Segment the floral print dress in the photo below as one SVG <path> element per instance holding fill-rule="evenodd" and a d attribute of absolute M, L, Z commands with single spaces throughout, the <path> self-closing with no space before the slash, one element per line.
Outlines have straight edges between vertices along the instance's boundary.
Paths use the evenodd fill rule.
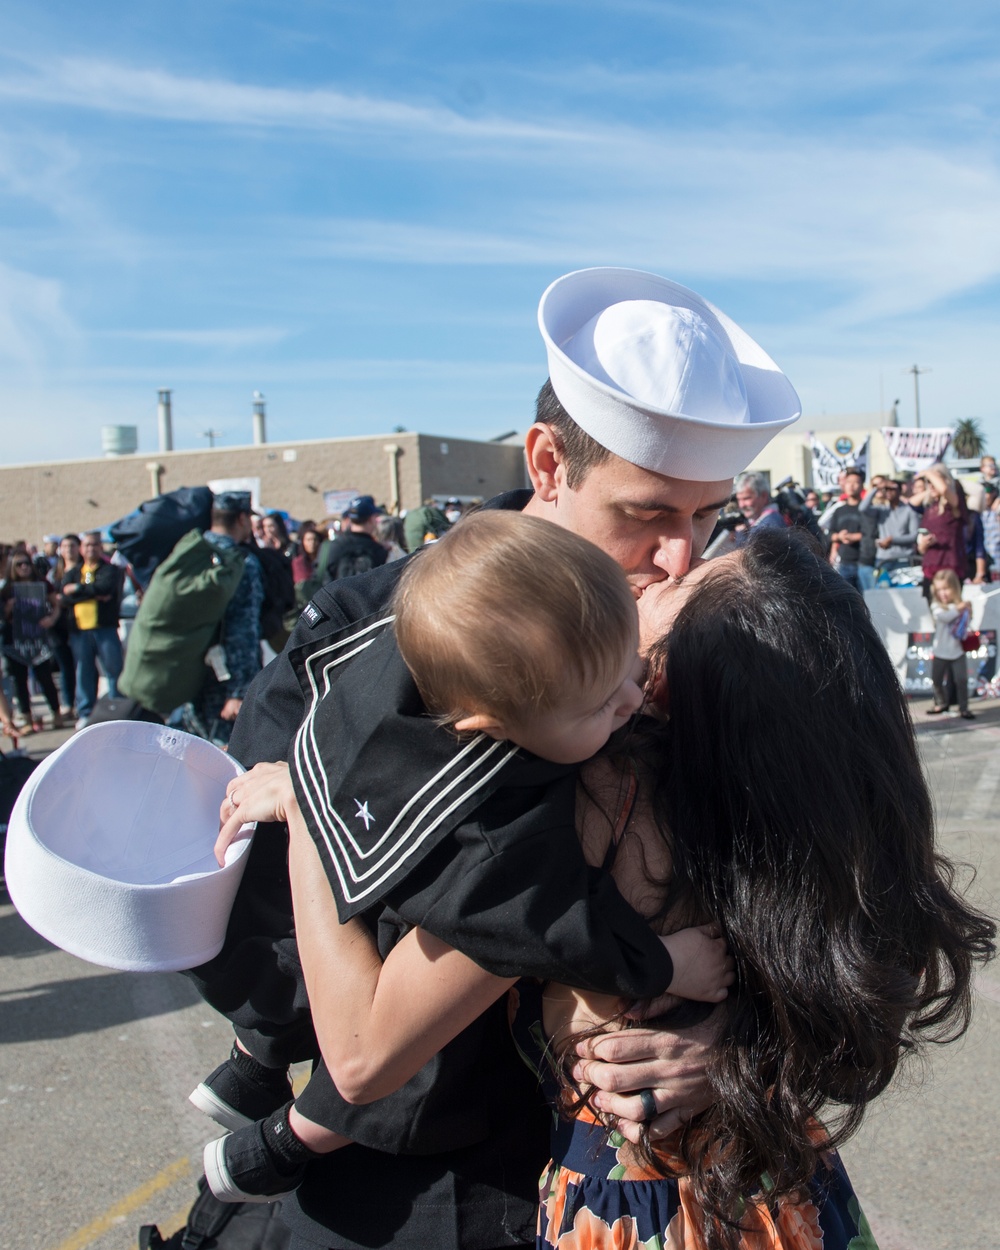
<path fill-rule="evenodd" d="M 685 1178 L 667 1179 L 633 1161 L 628 1141 L 598 1122 L 586 1107 L 571 1120 L 564 1120 L 554 1109 L 551 1140 L 552 1156 L 540 1179 L 536 1250 L 705 1250 L 701 1216 L 689 1182 Z M 784 1198 L 770 1205 L 762 1199 L 748 1210 L 739 1243 L 741 1250 L 878 1250 L 875 1241 L 839 1157 L 832 1150 L 824 1155 L 821 1167 L 811 1183 L 808 1200 L 796 1203 Z M 524 981 L 510 991 L 509 1006 L 513 1035 L 522 1057 L 536 1073 L 552 1108 L 558 1107 L 560 1091 L 550 1066 L 551 1055 L 541 1024 L 541 983 Z M 661 1147 L 663 1158 L 679 1169 L 679 1161 L 670 1152 L 670 1138 Z"/>

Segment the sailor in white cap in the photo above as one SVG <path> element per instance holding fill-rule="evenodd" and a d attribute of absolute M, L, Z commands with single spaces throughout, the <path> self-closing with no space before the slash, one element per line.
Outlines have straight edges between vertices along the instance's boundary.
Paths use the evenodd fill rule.
<path fill-rule="evenodd" d="M 624 567 L 636 593 L 666 577 L 681 577 L 705 547 L 720 508 L 732 494 L 732 481 L 778 432 L 797 420 L 801 410 L 795 391 L 779 368 L 743 330 L 693 291 L 655 275 L 631 270 L 603 268 L 574 272 L 555 281 L 543 295 L 537 316 L 548 356 L 550 378 L 538 396 L 537 419 L 526 439 L 527 463 L 535 494 L 525 510 L 573 529 L 605 549 Z"/>
<path fill-rule="evenodd" d="M 624 567 L 637 598 L 651 584 L 683 576 L 704 547 L 736 474 L 799 412 L 794 390 L 771 359 L 735 324 L 691 291 L 654 275 L 621 269 L 593 269 L 567 275 L 547 288 L 538 313 L 551 372 L 525 443 L 532 490 L 508 492 L 483 506 L 526 511 L 594 540 Z M 296 1104 L 303 1114 L 357 1144 L 308 1164 L 302 1184 L 283 1204 L 282 1217 L 306 1243 L 345 1247 L 427 1246 L 482 1250 L 530 1239 L 537 1199 L 535 1183 L 547 1149 L 547 1115 L 514 1055 L 500 1013 L 486 1013 L 401 1090 L 371 1106 L 349 1106 L 316 1074 Z M 263 825 L 258 831 L 221 955 L 194 974 L 204 996 L 233 1020 L 239 1041 L 233 1057 L 195 1091 L 197 1104 L 230 1128 L 278 1109 L 290 1094 L 284 1069 L 314 1046 L 296 958 L 281 827 Z M 482 912 L 482 875 L 490 866 L 482 842 L 529 846 L 522 836 L 546 805 L 547 826 L 569 830 L 553 881 L 538 856 L 525 855 L 502 885 L 503 938 L 512 952 L 557 930 L 570 948 L 586 950 L 588 929 L 570 918 L 592 915 L 593 898 L 566 898 L 580 853 L 573 827 L 572 786 L 560 799 L 550 787 L 515 812 L 490 809 L 492 779 L 460 826 L 404 862 L 388 834 L 378 845 L 392 890 L 362 913 L 389 947 L 406 923 L 443 910 L 460 921 Z M 381 625 L 404 560 L 324 586 L 307 606 L 285 651 L 253 683 L 237 721 L 229 750 L 244 765 L 285 760 L 316 691 L 336 676 L 339 657 L 347 656 L 351 682 L 370 691 L 358 713 L 388 724 L 377 678 L 393 660 L 382 653 L 392 640 L 370 632 Z M 643 1029 L 617 1037 L 615 1064 L 590 1063 L 587 1074 L 612 1114 L 634 1114 L 618 1094 L 644 1084 L 656 1135 L 666 1134 L 703 1105 L 709 1036 Z M 424 797 L 430 784 L 417 749 L 393 756 L 393 790 Z M 271 962 L 262 969 L 262 920 L 273 926 L 285 914 L 287 923 L 271 930 Z M 250 1177 L 271 1165 L 249 1150 L 244 1164 Z M 367 684 L 349 666 L 383 665 Z M 409 682 L 396 669 L 402 699 Z M 409 694 L 399 713 L 415 712 Z"/>

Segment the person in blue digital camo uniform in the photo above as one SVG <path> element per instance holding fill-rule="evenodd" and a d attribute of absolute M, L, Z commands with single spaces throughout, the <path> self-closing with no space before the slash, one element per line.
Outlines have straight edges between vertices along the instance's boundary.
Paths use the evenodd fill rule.
<path fill-rule="evenodd" d="M 261 668 L 260 641 L 260 615 L 264 597 L 263 573 L 257 557 L 248 551 L 241 579 L 223 617 L 220 640 L 224 650 L 228 679 L 219 681 L 211 667 L 206 667 L 206 682 L 188 725 L 191 729 L 221 746 L 226 745 L 250 683 Z M 246 543 L 252 535 L 251 520 L 252 510 L 250 493 L 233 491 L 216 495 L 212 511 L 212 525 L 203 537 L 218 549 L 232 548 Z"/>

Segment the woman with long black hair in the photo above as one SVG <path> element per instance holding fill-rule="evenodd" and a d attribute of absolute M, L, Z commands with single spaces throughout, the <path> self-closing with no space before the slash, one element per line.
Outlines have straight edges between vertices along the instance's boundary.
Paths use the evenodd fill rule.
<path fill-rule="evenodd" d="M 590 1098 L 586 1064 L 572 1059 L 579 1037 L 622 1023 L 622 1002 L 558 985 L 521 984 L 512 999 L 515 1035 L 561 1114 L 542 1184 L 538 1237 L 540 1247 L 621 1248 L 836 1250 L 875 1245 L 833 1148 L 856 1130 L 869 1103 L 889 1085 L 905 1053 L 961 1035 L 970 1020 L 973 963 L 993 956 L 994 924 L 963 901 L 953 885 L 953 868 L 935 849 L 931 805 L 898 679 L 859 595 L 793 533 L 760 531 L 739 551 L 655 589 L 659 639 L 651 649 L 651 697 L 659 716 L 643 719 L 582 771 L 577 824 L 586 860 L 611 872 L 624 896 L 662 934 L 707 921 L 719 925 L 736 964 L 736 980 L 724 1005 L 710 1010 L 718 1034 L 709 1073 L 713 1099 L 668 1139 L 629 1141 L 616 1131 L 618 1118 L 652 1120 L 650 1091 Z M 509 985 L 418 929 L 408 934 L 382 963 L 371 935 L 358 920 L 339 925 L 321 863 L 289 782 L 272 766 L 262 765 L 240 780 L 240 819 L 287 818 L 298 941 L 322 1054 L 344 1097 L 362 1103 L 381 1097 L 420 1068 L 442 1041 L 427 1021 L 428 1001 L 456 1033 L 481 1009 L 485 982 L 499 996 Z"/>

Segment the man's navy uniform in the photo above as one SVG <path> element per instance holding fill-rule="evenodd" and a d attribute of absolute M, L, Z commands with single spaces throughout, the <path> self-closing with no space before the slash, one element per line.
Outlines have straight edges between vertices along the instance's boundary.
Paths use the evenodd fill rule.
<path fill-rule="evenodd" d="M 321 853 L 341 917 L 358 914 L 377 934 L 383 957 L 410 926 L 420 924 L 500 977 L 529 973 L 635 998 L 664 990 L 673 972 L 666 951 L 641 917 L 625 904 L 610 878 L 585 864 L 574 827 L 576 768 L 551 764 L 481 735 L 460 741 L 434 726 L 399 655 L 385 610 L 403 561 L 368 575 L 332 583 L 309 604 L 285 652 L 253 683 L 230 748 L 247 767 L 289 754 L 299 802 Z M 400 1245 L 479 1250 L 530 1239 L 537 1204 L 536 1179 L 547 1152 L 547 1117 L 531 1076 L 514 1054 L 501 1001 L 470 1026 L 395 1094 L 362 1108 L 345 1104 L 321 1067 L 296 1103 L 302 1114 L 360 1142 L 316 1162 L 284 1212 L 293 1228 L 318 1246 Z M 316 1054 L 290 923 L 285 838 L 274 826 L 258 829 L 223 953 L 197 973 L 204 996 L 233 1020 L 240 1038 L 258 1058 L 275 1066 Z M 487 505 L 520 509 L 531 492 L 514 492 Z"/>

